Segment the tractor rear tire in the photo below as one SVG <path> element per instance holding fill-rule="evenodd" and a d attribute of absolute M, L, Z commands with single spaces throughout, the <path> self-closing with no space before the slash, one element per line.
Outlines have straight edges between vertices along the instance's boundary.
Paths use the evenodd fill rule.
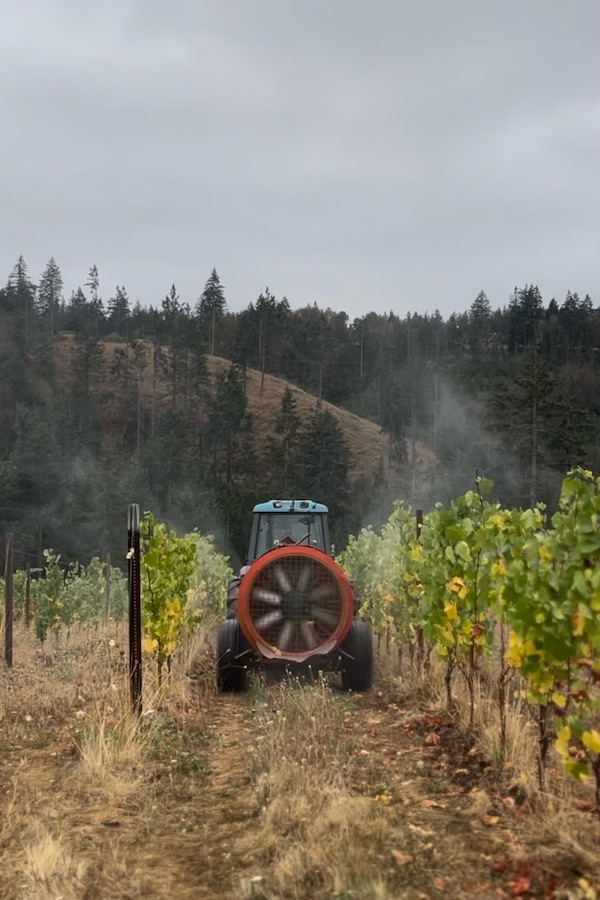
<path fill-rule="evenodd" d="M 237 602 L 239 590 L 239 586 L 242 580 L 240 576 L 236 576 L 229 580 L 227 595 L 227 611 L 226 615 L 227 619 L 234 619 L 237 615 Z"/>
<path fill-rule="evenodd" d="M 342 648 L 347 655 L 344 662 L 345 667 L 342 671 L 342 686 L 344 690 L 359 692 L 367 691 L 371 688 L 373 676 L 373 647 L 371 626 L 365 621 L 360 619 L 354 619 L 346 638 L 343 643 Z"/>
<path fill-rule="evenodd" d="M 241 659 L 237 658 L 243 650 L 245 645 L 238 620 L 230 619 L 219 625 L 217 635 L 216 660 L 217 688 L 221 693 L 235 693 L 244 691 L 246 687 L 246 670 Z"/>

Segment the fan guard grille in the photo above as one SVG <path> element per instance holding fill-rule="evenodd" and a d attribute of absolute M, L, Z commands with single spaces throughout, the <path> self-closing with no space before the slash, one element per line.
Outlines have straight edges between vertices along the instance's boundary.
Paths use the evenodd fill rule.
<path fill-rule="evenodd" d="M 275 549 L 257 560 L 242 580 L 238 598 L 238 617 L 244 633 L 250 644 L 265 656 L 302 661 L 313 655 L 326 654 L 344 639 L 352 620 L 354 605 L 352 590 L 344 574 L 335 561 L 316 549 L 297 547 Z"/>

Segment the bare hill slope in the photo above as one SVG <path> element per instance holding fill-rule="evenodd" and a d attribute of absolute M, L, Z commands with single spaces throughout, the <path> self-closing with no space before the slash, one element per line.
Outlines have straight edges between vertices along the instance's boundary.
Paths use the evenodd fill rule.
<path fill-rule="evenodd" d="M 350 475 L 352 482 L 364 477 L 371 484 L 382 469 L 387 475 L 390 465 L 387 439 L 378 424 L 324 400 L 320 405 L 336 418 L 347 442 L 350 454 Z M 292 391 L 300 417 L 307 418 L 313 414 L 318 404 L 316 396 L 281 378 L 265 373 L 261 390 L 261 372 L 252 368 L 246 368 L 246 391 L 249 411 L 252 417 L 255 446 L 259 457 L 273 428 L 273 424 L 280 408 L 281 400 L 287 387 Z M 93 373 L 91 391 L 100 399 L 104 447 L 109 453 L 118 447 L 125 425 L 125 400 L 123 384 L 115 377 L 115 359 L 125 353 L 133 364 L 133 351 L 122 341 L 102 339 L 99 343 L 103 371 Z M 158 410 L 174 402 L 167 373 L 169 357 L 165 348 L 161 350 L 161 361 L 154 372 L 154 354 L 150 342 L 144 344 L 145 356 L 139 384 L 141 409 L 148 411 L 152 405 Z M 78 347 L 74 334 L 62 333 L 55 343 L 55 365 L 58 385 L 72 384 L 76 376 L 76 358 Z M 435 456 L 427 446 L 416 443 L 417 468 L 428 471 L 435 462 Z M 214 380 L 218 372 L 232 365 L 231 361 L 220 357 L 207 356 L 207 366 L 210 379 Z M 130 391 L 137 392 L 137 384 L 130 384 Z"/>
<path fill-rule="evenodd" d="M 260 438 L 272 433 L 274 420 L 278 413 L 283 395 L 287 387 L 291 388 L 299 415 L 307 419 L 314 411 L 318 401 L 316 396 L 307 392 L 285 380 L 265 373 L 263 390 L 261 392 L 261 374 L 258 370 L 249 368 L 246 373 L 248 409 L 253 418 L 255 437 L 260 448 Z M 364 476 L 371 480 L 375 478 L 382 463 L 387 464 L 387 443 L 379 425 L 323 400 L 320 405 L 337 419 L 348 445 L 351 459 L 351 475 L 353 479 Z M 209 372 L 213 375 L 218 371 L 231 365 L 230 361 L 217 357 L 208 357 Z"/>

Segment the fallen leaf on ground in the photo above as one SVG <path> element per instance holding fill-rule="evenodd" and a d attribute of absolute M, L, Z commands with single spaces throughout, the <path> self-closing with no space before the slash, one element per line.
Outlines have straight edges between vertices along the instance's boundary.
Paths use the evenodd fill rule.
<path fill-rule="evenodd" d="M 480 818 L 484 824 L 488 826 L 494 826 L 498 824 L 499 820 L 499 816 L 484 815 Z"/>
<path fill-rule="evenodd" d="M 525 875 L 518 876 L 518 878 L 508 881 L 507 885 L 510 889 L 510 893 L 514 896 L 519 896 L 529 892 L 531 885 L 531 880 L 529 876 Z"/>
<path fill-rule="evenodd" d="M 392 850 L 391 852 L 395 862 L 399 867 L 401 867 L 410 862 L 411 858 L 410 856 L 398 850 Z"/>
<path fill-rule="evenodd" d="M 408 828 L 415 833 L 422 836 L 427 837 L 432 836 L 436 833 L 432 831 L 424 828 L 420 826 L 409 823 Z"/>
<path fill-rule="evenodd" d="M 434 732 L 430 732 L 425 738 L 425 744 L 430 745 L 439 745 L 440 741 L 439 735 Z"/>
<path fill-rule="evenodd" d="M 420 807 L 430 808 L 445 809 L 447 806 L 447 804 L 432 799 L 424 798 L 419 803 Z"/>
<path fill-rule="evenodd" d="M 588 800 L 578 800 L 574 803 L 577 809 L 582 812 L 589 812 L 595 810 L 596 808 L 594 803 Z"/>

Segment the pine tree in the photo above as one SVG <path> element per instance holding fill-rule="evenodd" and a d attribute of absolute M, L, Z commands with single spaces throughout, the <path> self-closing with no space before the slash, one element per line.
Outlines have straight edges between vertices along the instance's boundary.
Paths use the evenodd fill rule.
<path fill-rule="evenodd" d="M 53 256 L 49 261 L 40 279 L 37 293 L 36 310 L 42 319 L 47 322 L 50 335 L 54 336 L 57 317 L 63 300 L 62 294 L 63 282 L 61 271 Z"/>
<path fill-rule="evenodd" d="M 209 403 L 208 436 L 208 452 L 211 458 L 211 474 L 210 485 L 214 489 L 218 508 L 224 522 L 226 535 L 234 544 L 238 552 L 243 552 L 241 537 L 244 533 L 247 516 L 248 491 L 243 488 L 251 483 L 254 475 L 254 454 L 251 417 L 248 413 L 242 374 L 238 366 L 233 365 L 225 372 L 218 372 L 214 393 Z"/>
<path fill-rule="evenodd" d="M 505 435 L 505 445 L 509 453 L 514 453 L 522 462 L 525 476 L 520 503 L 525 499 L 525 488 L 530 503 L 534 505 L 539 499 L 539 474 L 543 465 L 550 462 L 547 451 L 549 437 L 553 429 L 552 419 L 556 411 L 552 398 L 553 388 L 552 373 L 547 363 L 534 347 L 524 358 L 516 377 L 507 381 L 503 391 L 497 391 L 493 399 L 494 422 L 499 424 Z M 518 473 L 514 472 L 513 481 L 518 481 Z"/>
<path fill-rule="evenodd" d="M 296 401 L 290 387 L 286 386 L 281 402 L 279 411 L 273 425 L 273 434 L 269 437 L 267 447 L 267 461 L 273 493 L 280 496 L 289 497 L 297 493 L 299 486 L 298 455 L 299 437 L 301 421 L 296 408 Z"/>
<path fill-rule="evenodd" d="M 115 296 L 109 299 L 108 304 L 108 311 L 107 322 L 109 330 L 128 338 L 128 327 L 130 315 L 130 302 L 125 287 L 116 286 L 115 292 Z"/>
<path fill-rule="evenodd" d="M 539 321 L 544 317 L 543 301 L 539 288 L 535 285 L 526 285 L 521 289 L 516 288 L 509 303 L 509 314 L 511 325 L 511 335 L 509 343 L 509 350 L 518 349 L 525 349 L 531 346 L 537 339 Z"/>
<path fill-rule="evenodd" d="M 303 430 L 299 439 L 298 459 L 299 479 L 303 495 L 313 500 L 326 503 L 330 509 L 332 518 L 340 534 L 343 530 L 345 517 L 349 510 L 350 491 L 349 478 L 349 450 L 341 428 L 337 420 L 330 412 L 317 408 L 315 414 Z"/>
<path fill-rule="evenodd" d="M 472 343 L 475 348 L 480 349 L 485 339 L 491 333 L 491 304 L 485 292 L 481 290 L 471 305 L 469 312 L 469 329 Z"/>
<path fill-rule="evenodd" d="M 212 475 L 219 481 L 229 484 L 250 470 L 252 457 L 251 444 L 251 420 L 247 412 L 247 402 L 244 390 L 242 374 L 237 366 L 231 365 L 226 372 L 220 371 L 217 377 L 214 394 L 210 400 L 208 426 L 209 443 L 212 453 Z"/>
<path fill-rule="evenodd" d="M 196 316 L 201 333 L 208 338 L 208 349 L 210 354 L 214 356 L 216 343 L 216 332 L 218 320 L 223 316 L 227 306 L 223 286 L 220 281 L 217 271 L 214 267 L 196 307 Z"/>
<path fill-rule="evenodd" d="M 36 289 L 28 275 L 26 262 L 21 254 L 9 278 L 7 289 L 12 307 L 16 312 L 18 320 L 17 338 L 27 349 L 30 345 L 33 316 L 35 308 L 35 295 Z"/>
<path fill-rule="evenodd" d="M 90 295 L 91 317 L 94 327 L 94 334 L 98 335 L 105 318 L 103 302 L 99 294 L 99 275 L 97 266 L 94 264 L 90 269 L 88 275 L 88 279 L 84 286 L 89 288 Z"/>
<path fill-rule="evenodd" d="M 163 300 L 161 317 L 162 323 L 162 335 L 170 350 L 170 371 L 172 382 L 172 395 L 173 403 L 177 404 L 180 382 L 180 369 L 184 367 L 184 374 L 187 375 L 187 358 L 185 334 L 185 312 L 174 284 Z"/>
<path fill-rule="evenodd" d="M 97 266 L 95 264 L 90 267 L 88 274 L 88 279 L 85 284 L 89 289 L 92 302 L 99 302 L 99 275 Z"/>

